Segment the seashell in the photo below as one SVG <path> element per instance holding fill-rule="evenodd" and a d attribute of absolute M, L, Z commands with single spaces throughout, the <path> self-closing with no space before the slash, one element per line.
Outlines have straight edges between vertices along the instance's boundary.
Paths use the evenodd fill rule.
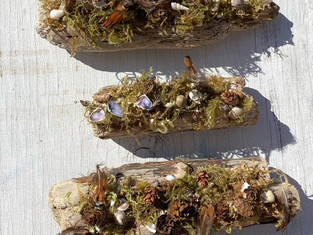
<path fill-rule="evenodd" d="M 260 196 L 261 201 L 265 203 L 274 203 L 276 199 L 275 200 L 275 196 L 274 193 L 270 190 L 266 191 L 268 192 L 262 192 Z"/>
<path fill-rule="evenodd" d="M 50 11 L 50 18 L 54 20 L 58 20 L 62 17 L 63 17 L 65 13 L 64 14 L 64 10 L 60 9 L 56 10 L 57 9 L 54 9 Z"/>
<path fill-rule="evenodd" d="M 119 211 L 125 211 L 129 208 L 129 204 L 126 202 L 122 203 L 117 209 Z"/>
<path fill-rule="evenodd" d="M 150 224 L 145 226 L 150 232 L 155 233 L 156 233 L 156 225 L 154 224 Z"/>
<path fill-rule="evenodd" d="M 204 97 L 204 95 L 202 93 L 195 89 L 193 89 L 193 90 L 189 92 L 189 95 L 190 99 L 194 101 L 195 103 L 200 104 Z"/>
<path fill-rule="evenodd" d="M 138 107 L 144 110 L 151 110 L 152 106 L 152 103 L 150 99 L 145 95 L 141 95 L 137 100 L 135 104 Z"/>
<path fill-rule="evenodd" d="M 125 221 L 126 217 L 126 215 L 123 211 L 119 211 L 115 213 L 114 212 L 115 219 L 118 224 L 123 225 Z"/>
<path fill-rule="evenodd" d="M 180 4 L 176 2 L 172 2 L 171 5 L 171 6 L 173 10 L 177 10 L 188 11 L 189 9 L 189 8 Z"/>
<path fill-rule="evenodd" d="M 118 117 L 122 117 L 123 116 L 123 112 L 121 106 L 115 102 L 113 101 L 109 101 L 108 104 L 108 111 L 112 114 Z"/>
<path fill-rule="evenodd" d="M 232 6 L 237 8 L 242 6 L 243 4 L 243 0 L 231 0 L 231 4 Z"/>
<path fill-rule="evenodd" d="M 105 119 L 105 112 L 102 108 L 98 108 L 94 111 L 93 111 L 89 117 L 89 120 L 92 122 L 97 122 L 101 121 Z"/>
<path fill-rule="evenodd" d="M 158 186 L 160 182 L 157 180 L 155 180 L 151 182 L 151 186 L 156 187 Z"/>
<path fill-rule="evenodd" d="M 246 193 L 243 192 L 251 185 L 246 182 L 244 182 L 241 188 L 241 192 L 242 192 L 244 198 L 246 198 Z"/>
<path fill-rule="evenodd" d="M 219 10 L 220 4 L 220 0 L 213 0 L 213 3 L 211 9 L 212 12 L 217 12 Z"/>
<path fill-rule="evenodd" d="M 170 103 L 166 103 L 165 106 L 165 107 L 170 108 L 174 106 L 175 106 L 175 102 L 168 102 Z"/>
<path fill-rule="evenodd" d="M 173 175 L 167 175 L 166 178 L 167 181 L 173 181 L 175 178 L 175 176 Z"/>
<path fill-rule="evenodd" d="M 234 119 L 238 118 L 238 117 L 243 115 L 244 114 L 244 110 L 241 108 L 237 107 L 233 107 L 229 113 L 229 116 Z"/>
<path fill-rule="evenodd" d="M 187 103 L 186 101 L 186 97 L 184 95 L 180 95 L 176 97 L 176 104 L 179 108 L 183 108 L 185 107 Z"/>
<path fill-rule="evenodd" d="M 93 0 L 91 1 L 92 5 L 94 5 L 96 7 L 100 8 L 106 5 L 106 3 L 107 5 L 106 0 Z"/>
<path fill-rule="evenodd" d="M 110 207 L 113 207 L 115 205 L 116 201 L 117 200 L 111 200 L 110 205 Z"/>

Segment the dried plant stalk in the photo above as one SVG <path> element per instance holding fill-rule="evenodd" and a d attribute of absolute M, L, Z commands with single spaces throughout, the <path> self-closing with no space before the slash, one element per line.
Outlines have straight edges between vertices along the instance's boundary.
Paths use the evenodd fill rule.
<path fill-rule="evenodd" d="M 58 8 L 61 2 L 60 0 L 39 0 L 39 9 L 36 26 L 38 34 L 53 44 L 65 49 L 75 51 L 108 51 L 140 49 L 192 48 L 198 46 L 210 44 L 222 39 L 231 31 L 250 29 L 262 23 L 273 19 L 278 15 L 279 7 L 270 0 L 259 0 L 241 1 L 227 0 L 213 1 L 209 0 L 199 1 L 184 0 L 180 3 L 187 5 L 189 10 L 181 11 L 171 8 L 171 0 L 155 1 L 130 0 L 114 1 L 107 1 L 106 7 L 101 9 L 94 7 L 86 0 L 67 0 L 66 15 L 58 20 L 52 20 L 49 16 L 51 10 Z M 155 2 L 164 2 L 158 4 Z"/>
<path fill-rule="evenodd" d="M 190 179 L 190 169 L 194 169 L 193 175 L 199 174 L 199 170 L 208 169 L 216 169 L 220 171 L 230 172 L 243 171 L 242 177 L 238 177 L 238 183 L 242 183 L 241 179 L 250 174 L 254 179 L 253 184 L 257 187 L 248 187 L 248 191 L 243 191 L 247 196 L 247 200 L 242 196 L 240 191 L 236 191 L 238 187 L 235 179 L 227 188 L 223 193 L 232 197 L 231 201 L 226 204 L 228 209 L 233 207 L 232 217 L 230 221 L 226 223 L 228 214 L 221 213 L 221 206 L 214 205 L 201 200 L 202 208 L 200 213 L 199 205 L 193 204 L 198 212 L 192 212 L 189 208 L 188 214 L 184 214 L 184 207 L 186 204 L 179 203 L 180 197 L 184 198 L 187 196 L 180 193 L 174 195 L 175 207 L 181 207 L 182 216 L 188 216 L 193 213 L 195 217 L 199 215 L 201 223 L 206 219 L 201 219 L 204 215 L 208 215 L 207 225 L 212 229 L 223 228 L 230 226 L 234 228 L 240 228 L 257 224 L 278 222 L 277 229 L 285 229 L 291 218 L 297 215 L 300 209 L 300 200 L 299 195 L 295 187 L 286 182 L 278 182 L 270 180 L 270 174 L 267 163 L 263 158 L 255 157 L 242 159 L 226 159 L 222 160 L 208 159 L 191 159 L 185 162 L 179 161 L 155 162 L 151 162 L 143 164 L 129 164 L 116 168 L 105 170 L 108 175 L 112 175 L 118 179 L 118 182 L 123 182 L 120 186 L 122 191 L 129 190 L 130 193 L 134 193 L 139 192 L 144 185 L 155 184 L 157 179 L 164 186 L 169 174 L 175 179 L 172 186 L 180 182 L 186 182 L 181 186 L 176 187 L 191 187 L 185 179 Z M 93 201 L 93 195 L 90 184 L 85 183 L 87 177 L 83 177 L 85 178 L 63 181 L 57 184 L 52 187 L 49 194 L 49 203 L 55 219 L 61 227 L 62 235 L 72 230 L 83 231 L 86 229 L 90 231 L 91 227 L 86 224 L 86 216 L 82 212 L 89 199 Z M 106 211 L 107 216 L 115 211 L 108 201 L 108 204 L 103 204 L 96 203 L 95 209 L 88 207 L 88 216 L 93 210 L 98 213 L 87 220 L 87 222 L 94 221 L 90 219 L 97 217 L 101 221 L 101 215 L 98 208 L 102 206 L 102 211 Z M 270 204 L 256 196 L 255 198 L 252 190 L 259 186 L 259 193 L 269 191 L 273 192 L 273 198 L 267 200 L 272 200 Z M 120 227 L 114 224 L 115 222 L 104 216 L 102 221 L 106 223 L 99 234 L 113 234 L 104 230 L 109 223 L 113 223 L 114 232 L 118 234 L 124 234 Z M 131 234 L 153 234 L 141 224 L 148 221 L 138 221 L 134 224 L 140 227 L 140 233 L 134 229 Z M 130 188 L 124 184 L 130 185 L 129 179 L 137 179 L 138 186 L 134 186 L 136 190 Z M 201 186 L 209 194 L 211 190 L 216 191 L 219 186 L 211 186 L 207 189 Z M 139 194 L 136 196 L 138 204 L 133 202 L 132 207 L 141 205 Z M 218 191 L 213 194 L 216 199 L 216 203 L 219 205 L 220 201 Z M 183 219 L 180 222 L 179 217 L 177 222 L 179 226 L 188 220 Z M 251 208 L 255 208 L 253 217 L 248 213 Z M 170 211 L 175 209 L 174 205 L 170 204 Z M 218 182 L 219 178 L 214 181 L 211 177 L 210 182 Z M 103 206 L 112 207 L 111 209 L 103 208 Z M 108 190 L 106 195 L 110 195 L 110 190 Z M 129 216 L 135 216 L 131 211 Z M 147 220 L 150 218 L 142 218 L 142 220 Z M 249 168 L 254 170 L 249 173 Z M 259 176 L 254 176 L 257 171 Z M 234 180 L 225 178 L 224 181 L 230 180 Z M 248 172 L 243 170 L 248 168 Z M 194 222 L 199 221 L 194 218 Z M 201 196 L 205 197 L 206 193 Z M 196 226 L 194 229 L 199 230 Z M 156 200 L 160 200 L 156 196 Z"/>

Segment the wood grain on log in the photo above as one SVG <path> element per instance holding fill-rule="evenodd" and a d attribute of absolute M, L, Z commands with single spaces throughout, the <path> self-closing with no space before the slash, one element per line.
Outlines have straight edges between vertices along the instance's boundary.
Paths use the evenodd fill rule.
<path fill-rule="evenodd" d="M 133 127 L 130 131 L 122 130 L 117 130 L 109 131 L 102 126 L 96 123 L 92 123 L 93 128 L 95 136 L 96 136 L 102 139 L 115 138 L 119 138 L 133 136 L 150 136 L 160 134 L 159 132 L 155 132 L 148 128 L 142 127 L 141 128 L 137 127 L 137 128 Z M 215 122 L 217 123 L 210 129 L 220 129 L 233 127 L 237 127 L 248 126 L 257 124 L 259 113 L 258 104 L 253 100 L 252 108 L 245 114 L 243 118 L 243 122 L 238 122 L 238 120 L 234 120 L 229 118 L 221 118 Z M 174 128 L 170 129 L 168 133 L 172 133 L 192 131 L 194 130 L 193 125 L 192 115 L 189 113 L 187 113 L 177 119 L 174 123 Z M 239 77 L 234 77 L 230 78 L 225 78 L 223 82 L 228 82 L 232 84 L 236 84 L 241 90 L 245 84 L 244 78 Z M 99 99 L 99 94 L 109 94 L 112 89 L 118 86 L 109 86 L 101 89 L 93 96 L 95 101 L 102 102 Z M 251 98 L 248 94 L 244 94 L 247 96 Z"/>
<path fill-rule="evenodd" d="M 262 14 L 257 18 L 244 24 L 234 24 L 229 22 L 229 20 L 219 20 L 215 19 L 207 23 L 204 26 L 195 28 L 193 32 L 183 35 L 177 33 L 169 30 L 164 34 L 160 34 L 159 30 L 151 29 L 146 29 L 137 33 L 135 33 L 131 43 L 120 43 L 118 46 L 109 44 L 108 42 L 97 42 L 97 46 L 90 45 L 83 39 L 81 39 L 79 45 L 75 50 L 79 52 L 97 52 L 142 49 L 163 49 L 184 48 L 186 49 L 214 43 L 226 37 L 227 34 L 231 31 L 237 31 L 251 29 L 265 22 L 273 19 L 278 15 L 279 7 L 270 0 L 262 0 L 265 5 L 266 5 L 263 16 Z M 73 36 L 76 36 L 73 29 L 67 28 L 61 29 L 56 29 L 44 23 L 45 19 L 49 16 L 49 11 L 45 10 L 39 0 L 39 7 L 36 24 L 36 30 L 41 37 L 48 40 L 52 44 L 65 49 L 71 50 L 70 42 Z"/>
<path fill-rule="evenodd" d="M 55 219 L 60 226 L 62 231 L 68 228 L 82 226 L 84 225 L 80 213 L 74 211 L 75 206 L 79 205 L 79 195 L 78 190 L 83 194 L 88 194 L 88 185 L 74 182 L 72 179 L 55 184 L 51 189 L 49 195 L 49 203 Z M 168 161 L 166 162 L 150 162 L 142 164 L 129 164 L 109 170 L 109 173 L 121 177 L 131 176 L 143 179 L 148 182 L 150 182 L 156 179 L 163 181 L 166 175 L 173 174 L 177 178 L 182 178 L 185 174 L 186 165 L 184 163 L 175 161 Z M 187 161 L 188 165 L 195 169 L 200 166 L 209 165 L 216 165 L 234 169 L 242 164 L 243 160 L 248 166 L 255 166 L 258 168 L 265 170 L 264 177 L 269 179 L 268 166 L 265 160 L 259 157 L 250 157 L 252 158 L 238 159 L 226 159 L 222 160 L 214 159 L 192 159 Z M 300 209 L 300 200 L 299 195 L 295 187 L 287 183 L 278 183 L 269 187 L 280 201 L 286 206 L 287 213 L 291 218 L 297 215 Z M 259 221 L 242 222 L 243 227 L 255 224 L 276 222 L 278 219 L 269 214 L 265 214 L 260 217 Z M 151 233 L 145 232 L 141 229 L 141 234 L 149 234 Z M 67 198 L 66 196 L 70 191 L 71 195 Z"/>

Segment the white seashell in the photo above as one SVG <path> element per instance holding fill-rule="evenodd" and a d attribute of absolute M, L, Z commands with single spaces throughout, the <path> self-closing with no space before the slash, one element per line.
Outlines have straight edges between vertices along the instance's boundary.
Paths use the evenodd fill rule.
<path fill-rule="evenodd" d="M 243 5 L 243 0 L 231 0 L 231 5 L 234 7 L 239 7 Z"/>
<path fill-rule="evenodd" d="M 217 12 L 219 10 L 220 4 L 220 0 L 213 0 L 213 4 L 211 8 L 212 13 L 213 12 Z"/>
<path fill-rule="evenodd" d="M 184 108 L 185 107 L 187 103 L 186 102 L 186 97 L 183 95 L 178 95 L 176 98 L 176 103 L 177 107 L 182 108 Z"/>
<path fill-rule="evenodd" d="M 114 214 L 115 218 L 117 223 L 121 225 L 123 225 L 125 221 L 126 217 L 126 214 L 124 212 L 120 211 L 119 211 L 115 213 Z"/>
<path fill-rule="evenodd" d="M 173 181 L 175 178 L 175 176 L 173 175 L 167 175 L 166 178 L 167 181 Z"/>
<path fill-rule="evenodd" d="M 157 187 L 158 186 L 160 182 L 157 180 L 155 180 L 151 182 L 151 186 L 153 187 Z"/>
<path fill-rule="evenodd" d="M 244 182 L 241 188 L 241 192 L 242 192 L 244 198 L 246 198 L 246 193 L 243 192 L 251 185 L 246 182 Z"/>
<path fill-rule="evenodd" d="M 203 99 L 204 99 L 204 95 L 202 93 L 195 89 L 193 89 L 193 90 L 189 92 L 189 95 L 190 99 L 194 101 L 195 103 L 200 104 Z"/>
<path fill-rule="evenodd" d="M 235 119 L 244 114 L 244 110 L 238 107 L 233 107 L 229 113 L 229 115 L 230 117 Z"/>
<path fill-rule="evenodd" d="M 51 10 L 50 14 L 50 18 L 54 20 L 58 20 L 62 17 L 64 16 L 64 10 L 59 10 L 53 9 L 55 10 Z"/>
<path fill-rule="evenodd" d="M 105 119 L 105 111 L 101 108 L 97 108 L 97 109 L 93 111 L 89 117 L 89 120 L 92 122 L 97 122 L 101 121 Z"/>
<path fill-rule="evenodd" d="M 126 203 L 122 203 L 117 209 L 119 211 L 125 211 L 129 208 L 129 204 L 125 202 Z"/>
<path fill-rule="evenodd" d="M 155 233 L 156 233 L 156 225 L 154 224 L 150 224 L 145 226 L 150 232 Z"/>
<path fill-rule="evenodd" d="M 117 200 L 111 200 L 110 205 L 110 207 L 113 207 L 115 205 L 116 201 Z"/>
<path fill-rule="evenodd" d="M 175 10 L 179 10 L 188 11 L 189 9 L 189 8 L 182 5 L 176 2 L 172 2 L 171 5 L 172 9 Z"/>
<path fill-rule="evenodd" d="M 263 201 L 265 203 L 274 203 L 276 199 L 275 200 L 275 196 L 274 193 L 270 190 L 266 191 L 268 192 L 262 192 L 260 196 L 261 201 Z"/>
<path fill-rule="evenodd" d="M 165 107 L 170 108 L 174 106 L 175 106 L 175 102 L 168 102 L 170 103 L 166 103 L 165 106 Z"/>

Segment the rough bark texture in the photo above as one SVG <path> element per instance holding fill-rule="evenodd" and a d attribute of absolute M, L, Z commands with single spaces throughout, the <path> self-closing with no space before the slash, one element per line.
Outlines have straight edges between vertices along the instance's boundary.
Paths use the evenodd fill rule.
<path fill-rule="evenodd" d="M 88 193 L 88 185 L 77 183 L 71 180 L 67 180 L 58 183 L 51 188 L 49 195 L 49 203 L 55 219 L 60 226 L 62 231 L 70 227 L 83 225 L 82 219 L 80 214 L 73 211 L 72 206 L 68 204 L 70 200 L 72 205 L 77 205 L 79 201 L 78 187 L 82 194 Z M 143 178 L 149 182 L 153 181 L 154 179 L 163 180 L 166 175 L 172 174 L 177 178 L 184 177 L 186 165 L 175 161 L 168 161 L 166 162 L 152 162 L 141 164 L 129 164 L 109 170 L 111 174 L 123 176 L 123 177 L 128 176 Z M 269 188 L 274 192 L 276 197 L 282 201 L 286 205 L 287 211 L 292 218 L 297 215 L 300 209 L 300 200 L 298 192 L 292 184 L 280 183 Z M 196 159 L 188 160 L 188 164 L 194 168 L 209 164 L 214 164 L 233 169 L 241 165 L 242 161 L 251 166 L 254 164 L 259 168 L 267 170 L 268 166 L 264 159 L 259 157 L 251 157 L 253 158 L 237 159 L 227 159 L 223 160 L 209 159 Z M 256 224 L 261 223 L 267 223 L 276 222 L 278 218 L 264 214 Z M 141 229 L 141 234 L 149 234 L 151 233 L 142 228 Z M 254 224 L 249 223 L 247 224 L 243 224 L 243 226 L 250 226 Z M 65 195 L 70 192 L 69 201 Z M 270 177 L 269 174 L 264 177 Z"/>
<path fill-rule="evenodd" d="M 114 138 L 119 138 L 131 136 L 148 136 L 161 134 L 157 132 L 153 132 L 151 129 L 145 128 L 132 128 L 131 135 L 128 131 L 121 130 L 107 131 L 103 126 L 96 124 L 92 124 L 95 136 L 103 139 Z M 251 109 L 244 117 L 244 122 L 238 122 L 238 120 L 235 120 L 223 118 L 218 120 L 212 129 L 218 129 L 234 127 L 239 127 L 253 125 L 257 124 L 258 119 L 259 111 L 257 103 L 253 100 L 253 105 Z M 193 131 L 192 118 L 192 114 L 187 114 L 178 118 L 174 123 L 174 128 L 169 131 L 169 133 L 184 132 L 189 131 Z M 239 77 L 234 77 L 232 78 L 225 78 L 224 80 L 226 83 L 226 80 L 243 88 L 245 82 L 243 78 Z M 101 94 L 110 93 L 110 91 L 114 86 L 103 87 L 98 93 L 95 94 L 94 98 L 96 101 L 96 95 Z"/>
<path fill-rule="evenodd" d="M 81 40 L 80 45 L 75 49 L 76 51 L 93 52 L 118 51 L 122 50 L 143 49 L 166 49 L 183 48 L 187 49 L 203 45 L 211 44 L 224 38 L 231 31 L 236 31 L 250 29 L 255 27 L 265 22 L 273 19 L 278 15 L 279 7 L 270 0 L 263 0 L 263 2 L 267 4 L 265 11 L 270 17 L 261 16 L 256 19 L 245 23 L 245 25 L 240 25 L 232 24 L 225 20 L 213 20 L 202 27 L 197 28 L 191 33 L 184 35 L 180 35 L 175 32 L 168 31 L 166 36 L 159 33 L 158 30 L 152 29 L 139 33 L 135 33 L 132 43 L 121 43 L 119 46 L 111 45 L 107 42 L 98 42 L 98 47 L 91 46 L 85 41 Z M 70 41 L 73 35 L 73 30 L 69 28 L 66 28 L 62 30 L 57 30 L 44 23 L 44 19 L 48 17 L 49 12 L 43 9 L 39 0 L 39 7 L 36 24 L 36 30 L 41 37 L 46 39 L 52 44 L 65 49 L 70 50 Z"/>

